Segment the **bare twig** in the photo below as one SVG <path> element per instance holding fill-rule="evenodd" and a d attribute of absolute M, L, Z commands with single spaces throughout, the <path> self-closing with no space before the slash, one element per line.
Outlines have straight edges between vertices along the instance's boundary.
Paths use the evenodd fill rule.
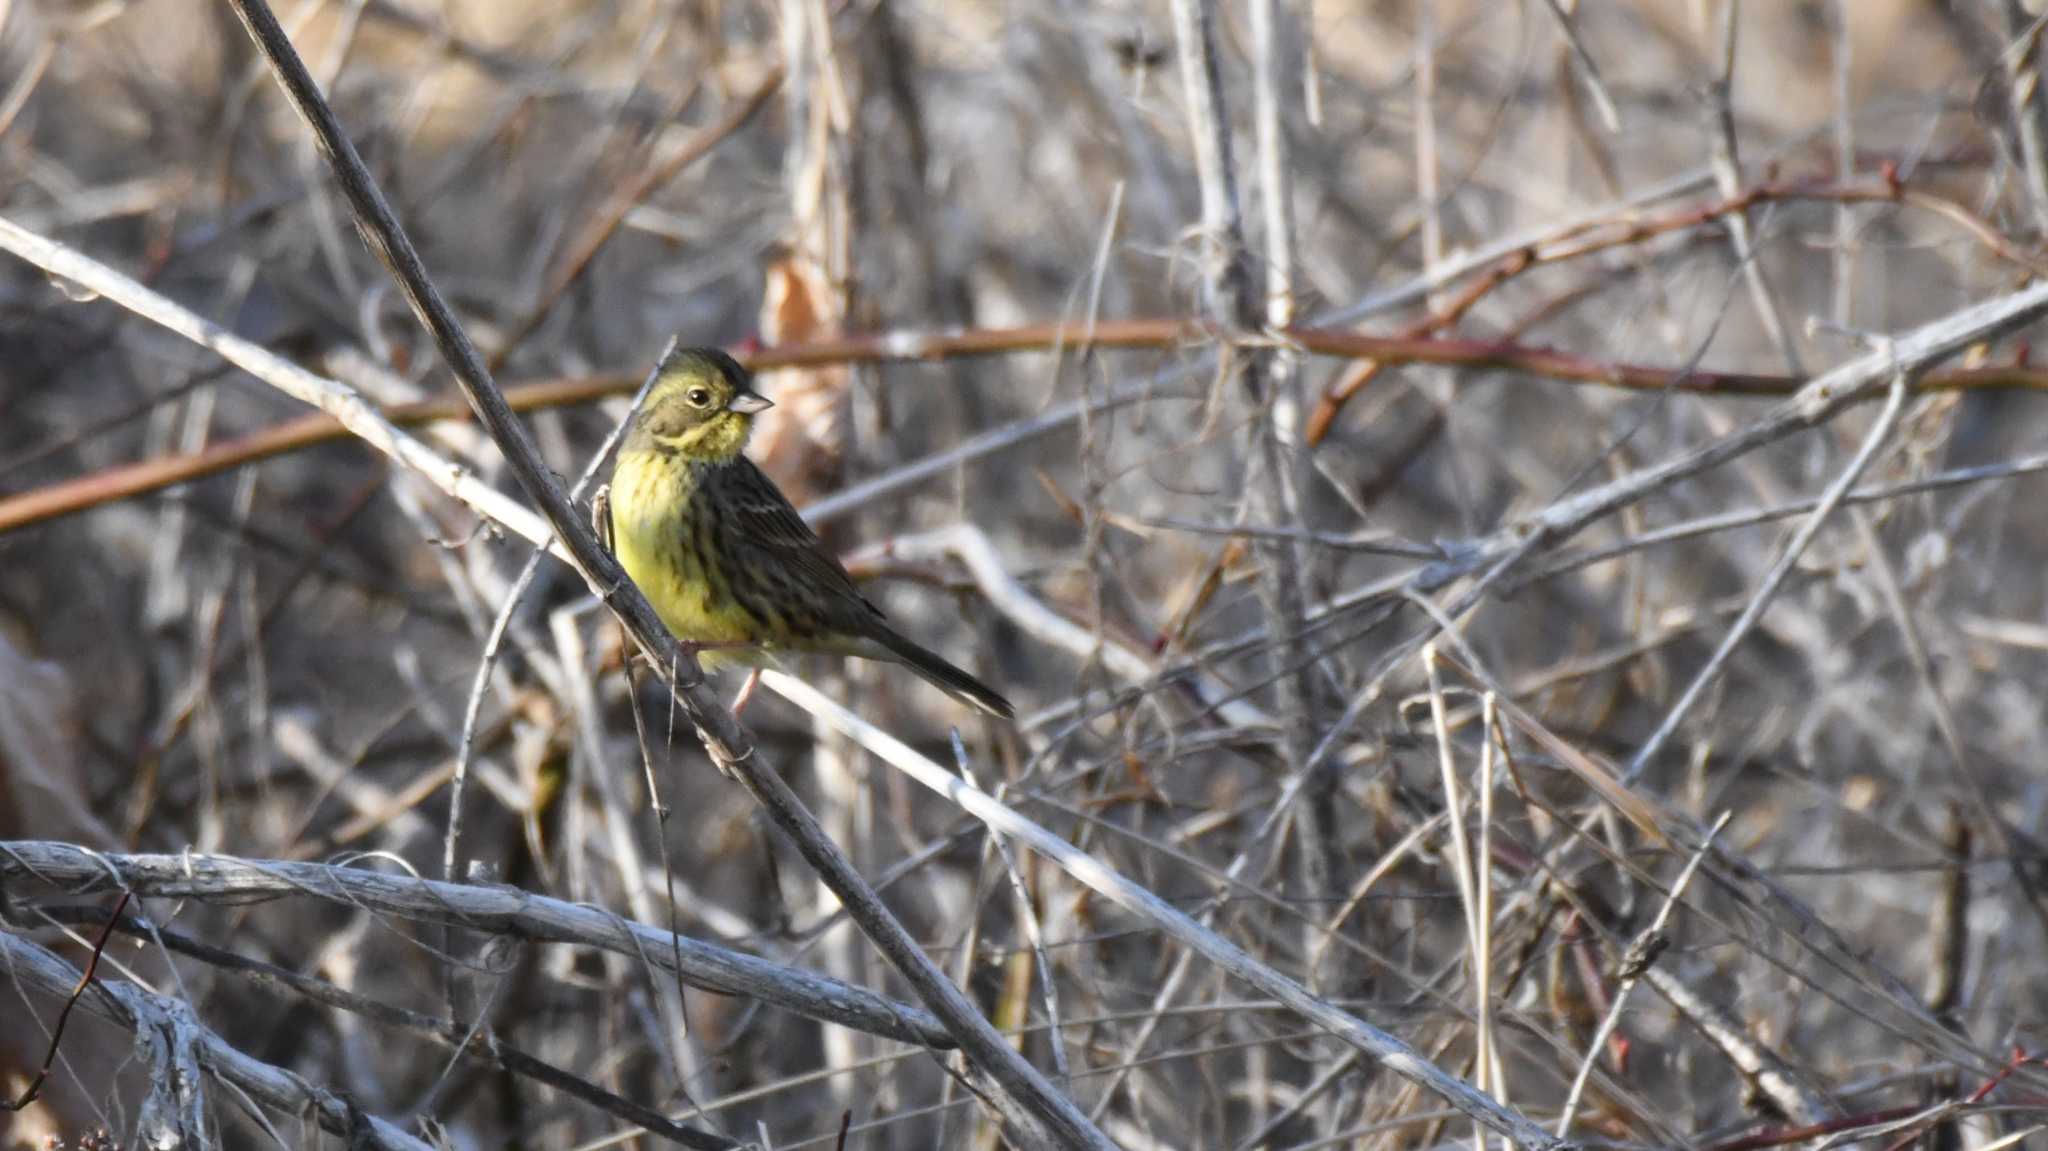
<path fill-rule="evenodd" d="M 323 864 L 201 855 L 103 855 L 58 842 L 17 841 L 0 844 L 0 878 L 77 886 L 75 890 L 128 889 L 140 896 L 172 895 L 202 900 L 232 900 L 303 895 L 414 920 L 535 940 L 587 946 L 668 967 L 671 955 L 681 955 L 681 977 L 692 986 L 719 993 L 757 998 L 805 1015 L 924 1046 L 950 1047 L 949 1033 L 928 1013 L 825 977 L 670 933 L 665 929 L 625 920 L 597 909 L 505 887 L 468 886 Z"/>
<path fill-rule="evenodd" d="M 1031 847 L 1077 880 L 1206 957 L 1234 977 L 1251 984 L 1394 1072 L 1434 1093 L 1454 1107 L 1523 1148 L 1547 1149 L 1562 1145 L 1535 1124 L 1435 1066 L 1400 1039 L 1345 1012 L 1198 923 L 1187 914 L 951 773 L 791 676 L 772 670 L 763 673 L 763 684 L 814 715 L 822 716 L 865 748 L 995 830 Z"/>
<path fill-rule="evenodd" d="M 538 298 L 519 321 L 512 325 L 488 363 L 493 371 L 502 367 L 516 348 L 544 322 L 565 293 L 580 279 L 634 207 L 745 126 L 783 83 L 784 67 L 779 63 L 770 67 L 749 93 L 657 163 L 647 167 L 611 194 L 601 212 L 585 224 L 573 245 L 551 274 Z"/>
<path fill-rule="evenodd" d="M 1743 1075 L 1784 1114 L 1799 1123 L 1820 1123 L 1829 1112 L 1824 1100 L 1806 1085 L 1786 1061 L 1747 1034 L 1738 1020 L 1671 973 L 1653 965 L 1641 971 L 1644 979 L 1729 1059 Z"/>
<path fill-rule="evenodd" d="M 135 1032 L 157 1085 L 197 1098 L 201 1075 L 232 1088 L 237 1096 L 286 1115 L 311 1115 L 322 1129 L 378 1151 L 431 1151 L 431 1145 L 374 1116 L 367 1115 L 343 1097 L 286 1070 L 249 1057 L 197 1022 L 184 1002 L 149 993 L 129 982 L 98 980 L 81 1002 L 87 1009 Z M 0 968 L 23 984 L 50 995 L 65 997 L 82 981 L 78 970 L 28 939 L 0 931 Z M 141 1117 L 151 1145 L 200 1145 L 210 1137 L 207 1127 L 188 1118 L 182 1129 L 150 1128 L 165 1121 L 160 1112 L 146 1106 Z"/>
<path fill-rule="evenodd" d="M 1724 812 L 1713 824 L 1700 848 L 1694 852 L 1681 872 L 1652 922 L 1631 942 L 1621 960 L 1618 984 L 1608 1011 L 1587 1046 L 1587 1053 L 1574 1079 L 1557 1122 L 1556 1131 L 1560 1138 L 1568 1138 L 1584 1088 L 1607 1040 L 1618 1025 L 1630 993 L 1669 943 L 1663 932 L 1673 910 L 1683 897 L 1714 839 L 1727 822 L 1731 813 Z"/>
<path fill-rule="evenodd" d="M 738 1148 L 740 1144 L 714 1133 L 674 1122 L 666 1116 L 522 1051 L 492 1032 L 460 1019 L 441 1019 L 413 1012 L 289 969 L 239 954 L 117 913 L 112 917 L 96 913 L 75 917 L 84 922 L 103 922 L 106 928 L 160 943 L 169 950 L 238 974 L 258 984 L 278 988 L 397 1029 L 427 1037 L 470 1058 L 486 1060 L 515 1074 L 525 1076 L 682 1146 L 713 1151 Z M 52 917 L 62 921 L 74 918 L 61 908 L 52 910 Z"/>
<path fill-rule="evenodd" d="M 1622 776 L 1623 782 L 1633 782 L 1646 770 L 1738 646 L 1760 618 L 1798 558 L 1817 535 L 1829 515 L 1858 480 L 1902 413 L 1907 379 L 1903 366 L 1894 377 L 1886 406 L 1858 452 L 1831 484 L 1752 594 L 1750 601 L 1706 664 L 1670 708 L 1656 730 L 1639 747 Z"/>
<path fill-rule="evenodd" d="M 78 984 L 66 998 L 51 1031 L 45 1055 L 36 1073 L 17 1098 L 12 1100 L 0 1099 L 0 1109 L 13 1112 L 22 1111 L 38 1099 L 58 1054 L 64 1033 L 72 1010 L 93 980 L 102 954 L 113 930 L 112 918 L 94 941 L 87 964 L 80 974 Z M 116 919 L 123 913 L 131 896 L 125 890 L 117 900 L 112 916 Z"/>
<path fill-rule="evenodd" d="M 535 501 L 573 566 L 619 617 L 659 670 L 677 669 L 673 686 L 712 759 L 741 782 L 789 836 L 862 927 L 967 1050 L 971 1065 L 986 1076 L 989 1096 L 1004 1116 L 1038 1142 L 1060 1146 L 1106 1148 L 1112 1146 L 1065 1097 L 1003 1041 L 964 994 L 940 972 L 873 892 L 776 771 L 769 767 L 733 716 L 705 687 L 694 656 L 681 650 L 645 600 L 582 520 L 494 383 L 483 360 L 431 282 L 418 255 L 264 0 L 234 0 L 234 10 L 269 62 L 297 111 L 311 128 L 372 251 L 385 262 L 529 498 Z M 538 541 L 547 530 L 530 522 L 521 534 Z"/>
<path fill-rule="evenodd" d="M 1619 114 L 1614 102 L 1603 81 L 1596 63 L 1582 41 L 1574 22 L 1572 12 L 1567 10 L 1567 3 L 1576 8 L 1575 0 L 1545 0 L 1558 25 L 1560 34 L 1567 43 L 1608 132 L 1618 132 L 1620 128 Z"/>

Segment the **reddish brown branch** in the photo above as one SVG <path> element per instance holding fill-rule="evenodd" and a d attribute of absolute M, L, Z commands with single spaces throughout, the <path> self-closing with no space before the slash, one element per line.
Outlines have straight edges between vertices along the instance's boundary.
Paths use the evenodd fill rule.
<path fill-rule="evenodd" d="M 1450 328 L 1482 299 L 1508 280 L 1519 275 L 1537 261 L 1534 248 L 1524 248 L 1496 262 L 1442 308 L 1404 330 L 1399 339 L 1421 339 Z M 1376 378 L 1389 361 L 1375 358 L 1361 364 L 1327 388 L 1309 417 L 1305 432 L 1306 442 L 1312 446 L 1320 443 L 1327 434 L 1342 406 Z"/>
<path fill-rule="evenodd" d="M 1981 217 L 1959 203 L 1924 190 L 1908 188 L 1898 179 L 1895 166 L 1887 166 L 1882 179 L 1845 184 L 1813 180 L 1763 183 L 1734 196 L 1653 216 L 1598 221 L 1562 232 L 1549 240 L 1512 252 L 1476 273 L 1474 279 L 1441 309 L 1408 327 L 1398 339 L 1420 339 L 1448 329 L 1489 293 L 1531 269 L 1577 259 L 1696 228 L 1768 203 L 1800 201 L 1844 204 L 1889 203 L 1912 206 L 1939 215 L 1961 227 L 2001 259 L 2039 275 L 2048 275 L 2048 261 L 2012 243 Z M 1343 405 L 1371 382 L 1388 361 L 1374 361 L 1332 383 L 1318 402 L 1307 423 L 1306 436 L 1311 445 L 1324 438 Z M 1574 374 L 1554 375 L 1539 363 L 1506 364 L 1537 375 L 1596 382 Z M 1443 362 L 1419 357 L 1404 362 Z M 1583 365 L 1569 365 L 1568 372 Z"/>
<path fill-rule="evenodd" d="M 1365 361 L 1323 394 L 1306 424 L 1308 443 L 1320 443 L 1347 402 L 1388 365 L 1419 364 L 1514 372 L 1557 381 L 1632 390 L 1739 396 L 1784 396 L 1803 382 L 1786 376 L 1674 369 L 1598 359 L 1510 340 L 1445 339 L 1435 335 L 1458 322 L 1482 298 L 1529 270 L 1704 226 L 1720 218 L 1770 202 L 1897 203 L 1934 213 L 1960 226 L 2002 259 L 2047 276 L 2048 262 L 2018 247 L 1963 204 L 1903 184 L 1889 166 L 1880 179 L 1846 184 L 1817 180 L 1764 183 L 1731 197 L 1654 216 L 1598 221 L 1574 227 L 1476 270 L 1457 297 L 1395 336 L 1378 336 L 1327 328 L 1292 328 L 1277 337 L 1314 356 Z M 1066 325 L 854 335 L 738 354 L 757 369 L 892 361 L 929 361 L 1069 347 L 1158 350 L 1212 342 L 1216 331 L 1180 318 L 1097 321 L 1086 332 Z M 192 481 L 295 450 L 347 437 L 340 424 L 323 415 L 311 415 L 192 454 L 123 465 L 0 500 L 0 533 Z M 544 290 L 540 301 L 506 341 L 508 349 L 533 330 L 595 256 L 631 207 L 744 125 L 781 83 L 779 65 L 723 117 L 613 197 L 582 234 Z M 540 382 L 506 392 L 514 409 L 522 411 L 577 404 L 630 389 L 638 377 L 622 375 Z M 1918 383 L 1920 390 L 2048 389 L 2048 374 L 2020 365 L 1931 374 Z M 453 398 L 400 406 L 387 413 L 400 426 L 471 417 L 465 405 Z"/>
<path fill-rule="evenodd" d="M 1437 336 L 1498 287 L 1528 270 L 1702 226 L 1721 217 L 1773 201 L 1906 204 L 1933 212 L 1961 226 L 2004 260 L 2048 274 L 2048 265 L 2017 247 L 1964 205 L 1902 184 L 1889 168 L 1882 179 L 1851 184 L 1811 181 L 1764 183 L 1728 199 L 1650 217 L 1595 222 L 1565 231 L 1480 269 L 1452 301 L 1395 336 L 1378 336 L 1327 328 L 1294 328 L 1277 337 L 1312 355 L 1366 362 L 1324 392 L 1305 428 L 1311 445 L 1325 437 L 1345 403 L 1389 365 L 1420 364 L 1515 372 L 1543 379 L 1632 390 L 1739 396 L 1787 396 L 1803 382 L 1786 376 L 1673 369 L 1610 361 L 1508 340 L 1445 339 Z M 1212 342 L 1218 333 L 1188 320 L 1144 318 L 1095 322 L 1086 332 L 1066 325 L 854 335 L 739 354 L 757 369 L 892 361 L 931 361 L 1068 347 L 1157 350 Z M 192 454 L 123 465 L 0 500 L 0 533 L 192 481 L 347 435 L 338 423 L 325 415 L 311 415 Z M 723 117 L 612 199 L 552 277 L 536 308 L 508 339 L 508 348 L 533 329 L 589 263 L 633 205 L 742 126 L 780 85 L 779 67 Z M 514 409 L 524 411 L 582 403 L 630 389 L 638 377 L 622 375 L 539 382 L 506 392 Z M 2048 389 L 2048 373 L 2014 366 L 1931 374 L 1919 383 L 1920 390 Z M 466 405 L 453 398 L 400 406 L 387 413 L 400 426 L 471 417 Z"/>
<path fill-rule="evenodd" d="M 1785 375 L 1702 371 L 1596 359 L 1554 349 L 1514 342 L 1373 335 L 1322 328 L 1297 328 L 1278 337 L 1305 352 L 1320 357 L 1511 372 L 1561 382 L 1638 391 L 1672 391 L 1709 396 L 1780 397 L 1792 394 L 1805 381 Z M 736 357 L 756 369 L 899 361 L 932 361 L 1093 345 L 1103 349 L 1168 350 L 1213 342 L 1217 333 L 1179 318 L 1097 322 L 1090 335 L 1077 326 L 1037 325 L 1012 328 L 853 335 L 769 349 L 735 350 Z M 0 534 L 184 483 L 311 446 L 349 438 L 338 421 L 316 413 L 194 453 L 129 463 L 0 499 Z M 517 412 L 576 405 L 632 390 L 638 375 L 609 374 L 544 380 L 506 389 L 506 399 Z M 1918 391 L 2048 390 L 2048 370 L 2011 365 L 1929 373 L 1916 384 Z M 472 418 L 461 399 L 449 398 L 395 406 L 385 413 L 401 427 Z"/>
<path fill-rule="evenodd" d="M 177 486 L 302 449 L 349 438 L 349 432 L 331 416 L 315 412 L 237 439 L 222 442 L 195 453 L 162 457 L 116 466 L 0 500 L 0 533 L 62 517 L 105 504 Z M 516 410 L 526 411 L 584 403 L 631 388 L 637 380 L 623 376 L 604 375 L 584 378 L 542 381 L 527 385 L 508 397 Z M 471 419 L 467 404 L 458 397 L 397 406 L 386 411 L 387 418 L 402 426 Z"/>
<path fill-rule="evenodd" d="M 57 1017 L 45 1055 L 38 1071 L 17 1100 L 0 1100 L 0 1110 L 15 1112 L 22 1111 L 37 1100 L 54 1064 L 72 1010 L 95 978 L 98 963 L 113 932 L 115 922 L 119 920 L 129 902 L 131 893 L 123 891 L 109 920 L 99 933 L 77 984 L 66 1000 Z"/>

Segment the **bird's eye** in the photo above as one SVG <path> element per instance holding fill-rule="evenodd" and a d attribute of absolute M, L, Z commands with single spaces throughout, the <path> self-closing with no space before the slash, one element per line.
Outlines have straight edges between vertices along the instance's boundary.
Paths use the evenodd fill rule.
<path fill-rule="evenodd" d="M 687 394 L 686 398 L 693 406 L 702 407 L 707 406 L 710 400 L 710 393 L 705 388 L 693 388 Z"/>

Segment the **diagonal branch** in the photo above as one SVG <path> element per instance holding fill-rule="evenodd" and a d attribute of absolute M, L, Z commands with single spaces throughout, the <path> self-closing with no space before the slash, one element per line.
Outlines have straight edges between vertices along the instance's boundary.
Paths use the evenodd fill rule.
<path fill-rule="evenodd" d="M 712 760 L 744 785 L 832 890 L 864 932 L 902 974 L 958 1041 L 971 1067 L 985 1080 L 984 1096 L 1034 1144 L 1105 1149 L 1114 1147 L 1067 1098 L 1005 1041 L 962 991 L 934 965 L 776 771 L 759 755 L 748 733 L 706 687 L 694 657 L 681 648 L 572 504 L 492 379 L 484 360 L 432 283 L 423 263 L 330 107 L 264 0 L 233 0 L 233 8 L 310 129 L 342 190 L 364 240 L 391 273 L 528 497 L 534 501 L 585 582 L 604 599 L 657 668 L 664 670 Z"/>
<path fill-rule="evenodd" d="M 819 716 L 878 757 L 997 832 L 1033 849 L 1082 883 L 1155 928 L 1187 945 L 1234 977 L 1252 985 L 1398 1075 L 1426 1089 L 1523 1148 L 1548 1149 L 1564 1145 L 1528 1119 L 1432 1063 L 1410 1045 L 1316 995 L 1150 891 L 872 725 L 792 676 L 772 670 L 763 673 L 762 683 L 810 713 Z"/>

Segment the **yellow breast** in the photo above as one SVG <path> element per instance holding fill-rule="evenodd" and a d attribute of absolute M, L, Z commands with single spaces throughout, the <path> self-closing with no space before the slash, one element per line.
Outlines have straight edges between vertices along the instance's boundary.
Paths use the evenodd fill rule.
<path fill-rule="evenodd" d="M 611 482 L 610 503 L 616 557 L 673 634 L 687 643 L 714 645 L 748 643 L 756 638 L 749 615 L 731 596 L 731 573 L 724 572 L 704 510 L 693 502 L 698 488 L 691 467 L 674 454 L 651 451 L 623 451 Z"/>

